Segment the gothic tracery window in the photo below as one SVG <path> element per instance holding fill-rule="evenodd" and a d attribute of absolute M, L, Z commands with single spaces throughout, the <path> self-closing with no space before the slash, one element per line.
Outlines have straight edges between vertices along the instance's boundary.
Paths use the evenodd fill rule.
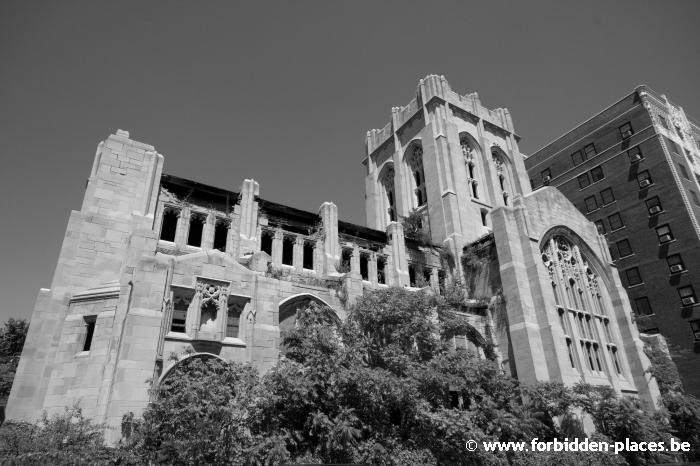
<path fill-rule="evenodd" d="M 412 175 L 412 182 L 415 199 L 415 203 L 416 207 L 421 207 L 427 203 L 427 199 L 422 157 L 423 155 L 423 148 L 419 145 L 415 145 L 413 148 L 408 161 Z"/>
<path fill-rule="evenodd" d="M 460 139 L 460 145 L 461 147 L 463 160 L 466 166 L 468 179 L 467 181 L 470 186 L 470 191 L 473 198 L 477 199 L 479 198 L 478 187 L 478 181 L 476 177 L 476 160 L 474 147 L 466 136 L 462 136 Z"/>
<path fill-rule="evenodd" d="M 610 322 L 598 277 L 589 265 L 587 260 L 578 247 L 562 236 L 554 236 L 543 246 L 542 260 L 549 273 L 559 320 L 564 334 L 568 354 L 572 367 L 580 371 L 584 368 L 593 373 L 613 373 L 622 374 L 617 351 L 617 344 L 610 327 Z M 614 367 L 607 370 L 602 351 L 606 347 Z M 581 349 L 577 354 L 576 346 Z"/>
<path fill-rule="evenodd" d="M 379 181 L 383 191 L 383 204 L 382 208 L 384 211 L 387 218 L 388 222 L 396 221 L 395 195 L 394 192 L 394 170 L 392 166 L 388 166 L 380 172 Z"/>

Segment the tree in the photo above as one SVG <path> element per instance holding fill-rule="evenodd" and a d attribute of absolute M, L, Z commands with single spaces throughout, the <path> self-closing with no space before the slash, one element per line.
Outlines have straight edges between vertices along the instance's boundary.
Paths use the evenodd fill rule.
<path fill-rule="evenodd" d="M 29 327 L 27 321 L 22 319 L 17 320 L 12 318 L 5 323 L 4 328 L 0 329 L 0 405 L 5 405 L 10 392 L 19 360 Z"/>

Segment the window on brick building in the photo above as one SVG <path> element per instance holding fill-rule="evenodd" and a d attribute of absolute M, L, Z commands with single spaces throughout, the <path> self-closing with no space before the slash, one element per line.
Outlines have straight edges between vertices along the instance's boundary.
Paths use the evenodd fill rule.
<path fill-rule="evenodd" d="M 314 266 L 314 244 L 309 241 L 305 241 L 303 247 L 303 269 L 313 270 Z"/>
<path fill-rule="evenodd" d="M 214 241 L 213 248 L 223 252 L 227 249 L 226 248 L 227 239 L 229 228 L 229 223 L 225 220 L 221 219 L 217 219 L 215 227 L 214 236 Z"/>
<path fill-rule="evenodd" d="M 592 181 L 595 182 L 602 180 L 605 176 L 603 171 L 602 166 L 598 166 L 590 170 L 590 172 Z"/>
<path fill-rule="evenodd" d="M 700 320 L 692 320 L 694 321 L 689 321 L 694 338 L 695 341 L 700 341 Z"/>
<path fill-rule="evenodd" d="M 596 220 L 595 223 L 596 226 L 599 234 L 606 234 L 606 229 L 603 220 Z"/>
<path fill-rule="evenodd" d="M 94 334 L 95 327 L 96 323 L 96 318 L 95 314 L 90 316 L 83 316 L 86 332 L 85 337 L 83 345 L 83 351 L 90 351 Z"/>
<path fill-rule="evenodd" d="M 638 184 L 640 188 L 645 188 L 653 184 L 653 181 L 651 176 L 648 170 L 647 170 L 640 172 L 637 176 L 637 178 Z"/>
<path fill-rule="evenodd" d="M 578 150 L 571 155 L 573 166 L 576 166 L 582 163 L 585 159 L 582 151 Z"/>
<path fill-rule="evenodd" d="M 660 243 L 666 243 L 672 241 L 674 238 L 671 230 L 668 224 L 656 228 L 656 232 Z"/>
<path fill-rule="evenodd" d="M 648 297 L 639 297 L 634 300 L 636 314 L 641 316 L 650 315 L 654 313 L 650 305 Z"/>
<path fill-rule="evenodd" d="M 610 224 L 610 228 L 612 232 L 613 231 L 622 228 L 624 225 L 621 215 L 619 213 L 615 213 L 607 217 Z"/>
<path fill-rule="evenodd" d="M 584 200 L 587 212 L 590 212 L 595 210 L 598 209 L 598 205 L 595 196 L 589 196 Z"/>
<path fill-rule="evenodd" d="M 644 157 L 641 150 L 639 146 L 636 146 L 633 148 L 626 152 L 631 163 L 636 163 L 642 160 Z"/>
<path fill-rule="evenodd" d="M 606 188 L 600 192 L 601 197 L 602 205 L 606 205 L 611 203 L 615 201 L 615 199 L 614 194 L 612 188 Z"/>
<path fill-rule="evenodd" d="M 625 273 L 629 287 L 630 286 L 641 284 L 643 281 L 638 267 L 633 267 L 626 270 Z"/>
<path fill-rule="evenodd" d="M 164 241 L 174 242 L 176 234 L 177 226 L 179 215 L 179 210 L 171 207 L 165 207 L 163 214 L 162 222 L 161 226 L 160 239 Z"/>
<path fill-rule="evenodd" d="M 666 259 L 669 267 L 670 273 L 678 273 L 684 271 L 685 267 L 680 254 L 671 254 Z"/>
<path fill-rule="evenodd" d="M 678 163 L 678 166 L 681 174 L 685 179 L 689 180 L 691 179 L 686 168 L 682 163 Z"/>
<path fill-rule="evenodd" d="M 583 150 L 586 159 L 587 159 L 597 154 L 597 151 L 594 144 L 590 143 L 591 144 L 586 145 Z"/>
<path fill-rule="evenodd" d="M 624 239 L 619 241 L 616 243 L 618 253 L 620 258 L 628 256 L 632 254 L 633 252 L 631 245 L 628 239 Z"/>
<path fill-rule="evenodd" d="M 487 217 L 488 211 L 485 209 L 481 209 L 480 211 L 481 217 L 481 221 L 483 226 L 488 226 L 487 221 Z"/>
<path fill-rule="evenodd" d="M 582 174 L 577 177 L 579 188 L 584 188 L 590 185 L 591 183 L 588 172 Z"/>
<path fill-rule="evenodd" d="M 630 122 L 626 122 L 626 123 L 622 125 L 618 128 L 619 132 L 620 135 L 622 139 L 626 139 L 630 137 L 634 134 L 634 131 Z"/>
<path fill-rule="evenodd" d="M 663 209 L 659 199 L 657 195 L 647 200 L 646 203 L 647 208 L 650 215 L 654 215 L 659 213 L 663 211 Z"/>
<path fill-rule="evenodd" d="M 688 285 L 688 286 L 681 287 L 677 289 L 679 296 L 681 300 L 681 304 L 684 306 L 689 306 L 698 303 L 692 286 Z"/>
<path fill-rule="evenodd" d="M 191 246 L 197 247 L 201 247 L 203 229 L 206 218 L 203 214 L 195 213 L 190 216 L 188 237 L 187 244 Z"/>

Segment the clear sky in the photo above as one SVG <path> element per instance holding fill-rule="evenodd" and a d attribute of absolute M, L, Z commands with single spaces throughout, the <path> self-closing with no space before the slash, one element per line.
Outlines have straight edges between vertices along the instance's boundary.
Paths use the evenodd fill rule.
<path fill-rule="evenodd" d="M 245 177 L 258 180 L 263 198 L 315 212 L 323 201 L 335 201 L 343 220 L 364 224 L 363 172 L 361 164 L 366 130 L 383 126 L 390 120 L 390 107 L 404 105 L 414 96 L 419 79 L 429 74 L 444 74 L 454 90 L 462 94 L 476 91 L 487 108 L 509 107 L 521 140 L 521 151 L 527 155 L 630 92 L 637 84 L 648 84 L 684 107 L 687 113 L 700 118 L 700 52 L 700 1 L 410 1 L 122 1 L 54 1 L 2 0 L 0 8 L 0 323 L 11 317 L 30 317 L 38 289 L 50 285 L 70 211 L 79 209 L 97 143 L 118 129 L 129 130 L 132 138 L 154 145 L 165 157 L 165 172 L 236 191 Z"/>

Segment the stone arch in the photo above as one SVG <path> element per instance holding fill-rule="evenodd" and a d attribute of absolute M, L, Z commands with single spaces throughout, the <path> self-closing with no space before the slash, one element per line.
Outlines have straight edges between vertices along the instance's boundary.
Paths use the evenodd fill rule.
<path fill-rule="evenodd" d="M 278 321 L 280 332 L 280 338 L 279 347 L 282 354 L 286 353 L 286 349 L 282 343 L 284 338 L 285 334 L 294 328 L 296 324 L 297 314 L 299 310 L 308 308 L 312 304 L 316 304 L 331 309 L 333 309 L 327 302 L 316 296 L 308 293 L 301 293 L 289 297 L 281 301 L 278 306 L 279 317 Z M 333 310 L 333 315 L 339 324 L 341 321 L 336 312 Z"/>
<path fill-rule="evenodd" d="M 404 153 L 403 161 L 409 175 L 407 179 L 410 196 L 407 198 L 411 200 L 409 204 L 411 208 L 417 208 L 427 204 L 427 191 L 425 183 L 425 178 L 423 164 L 423 148 L 421 139 L 414 139 L 408 145 Z"/>
<path fill-rule="evenodd" d="M 158 381 L 158 386 L 169 376 L 173 369 L 177 367 L 186 361 L 190 360 L 194 358 L 203 359 L 217 359 L 221 361 L 226 364 L 229 363 L 225 359 L 218 355 L 211 353 L 204 352 L 189 354 L 180 359 L 172 365 L 167 368 L 161 375 Z"/>

